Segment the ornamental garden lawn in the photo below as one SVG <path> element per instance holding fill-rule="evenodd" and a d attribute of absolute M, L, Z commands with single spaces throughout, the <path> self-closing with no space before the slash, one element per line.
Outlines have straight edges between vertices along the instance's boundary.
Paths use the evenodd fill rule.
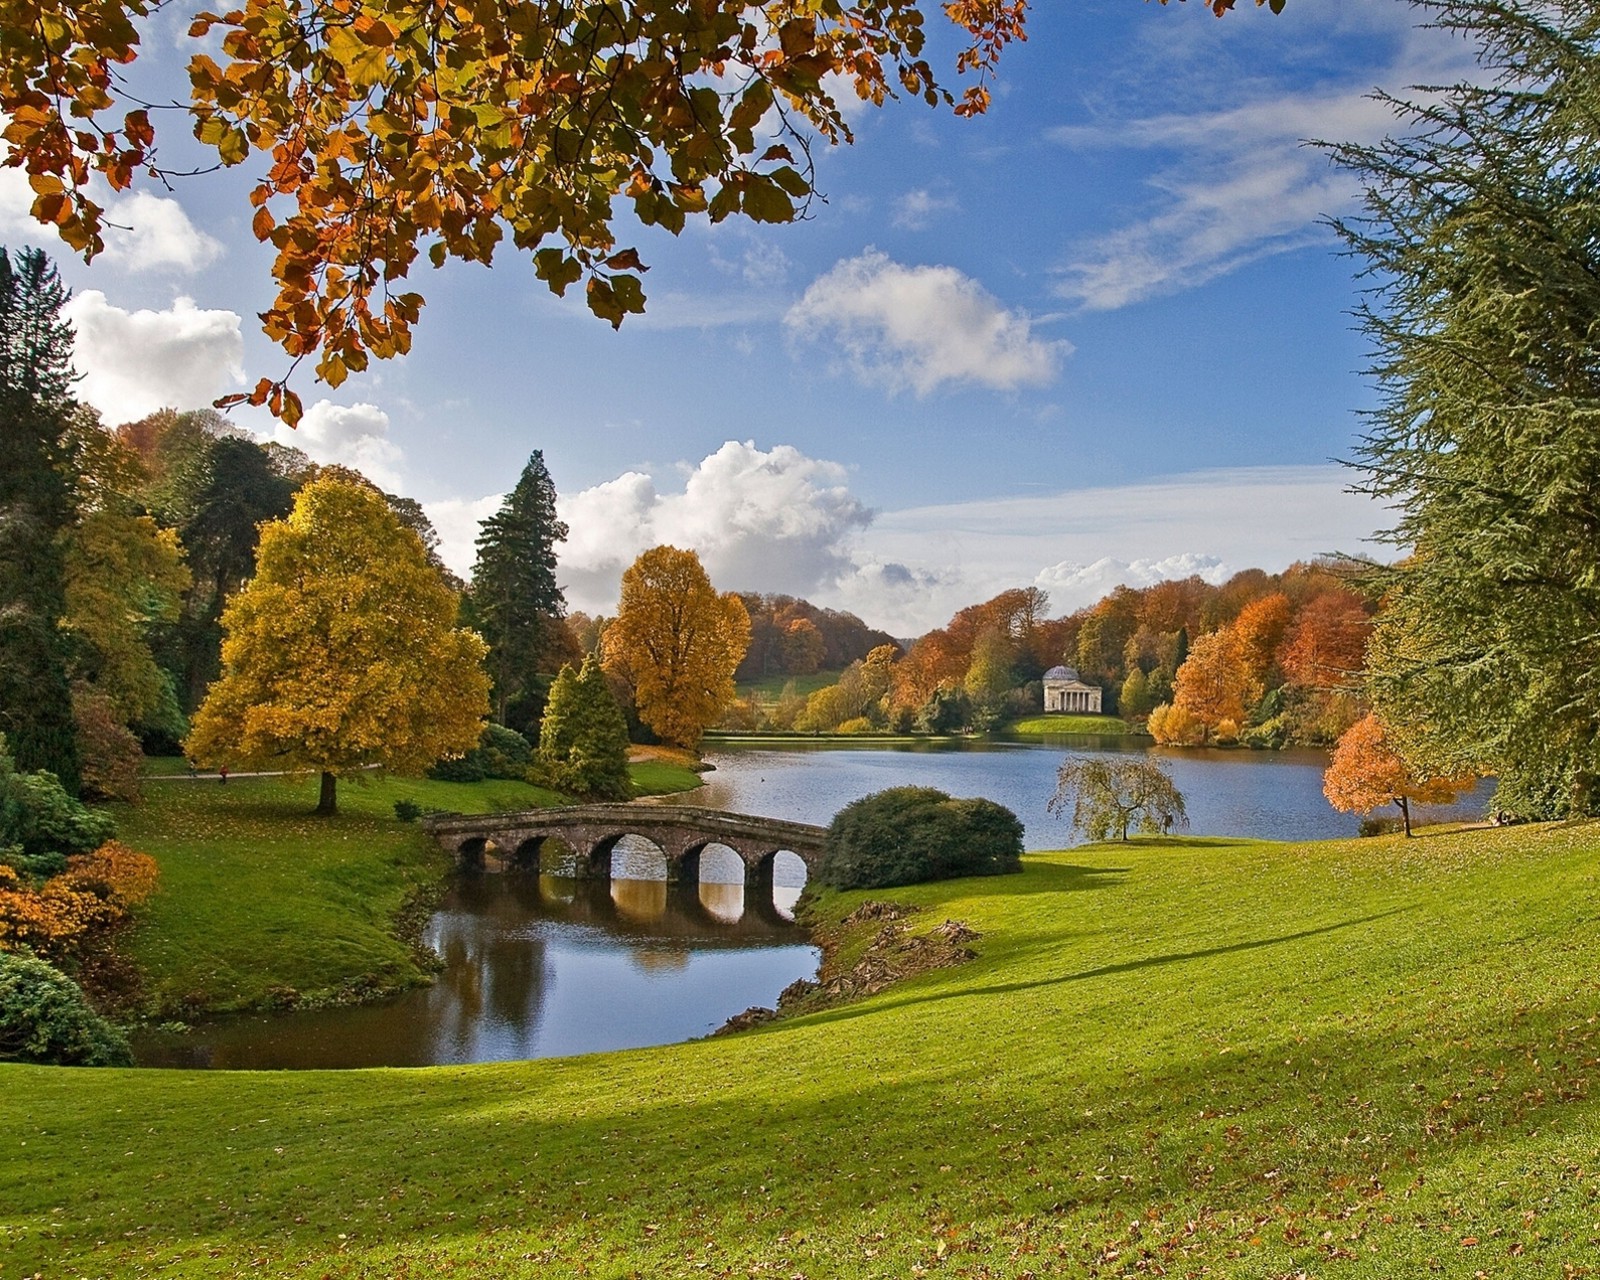
<path fill-rule="evenodd" d="M 492 1276 L 1248 1276 L 1252 1277 L 1585 1276 L 1600 1267 L 1600 943 L 1600 826 L 1579 823 L 1295 845 L 1213 839 L 1151 840 L 1026 857 L 1024 874 L 874 893 L 919 907 L 916 932 L 958 918 L 980 932 L 974 961 L 915 977 L 874 997 L 731 1037 L 587 1058 L 420 1070 L 234 1074 L 7 1067 L 0 1071 L 0 1277 L 165 1275 Z M 328 859 L 392 858 L 391 846 L 364 847 L 383 819 L 363 813 L 329 823 L 313 849 L 259 835 L 262 872 L 247 885 L 315 933 Z M 824 894 L 812 908 L 847 963 L 878 930 L 837 924 L 868 894 Z M 179 909 L 152 912 L 137 954 L 156 964 Z M 172 872 L 167 893 L 187 892 L 191 874 Z M 192 832 L 156 854 L 201 841 Z"/>

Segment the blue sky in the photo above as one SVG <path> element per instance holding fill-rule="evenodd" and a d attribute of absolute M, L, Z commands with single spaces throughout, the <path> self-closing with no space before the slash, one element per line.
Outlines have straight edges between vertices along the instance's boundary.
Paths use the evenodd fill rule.
<path fill-rule="evenodd" d="M 459 569 L 470 567 L 472 534 L 535 448 L 543 450 L 572 530 L 562 568 L 573 607 L 609 609 L 622 567 L 654 541 L 695 546 L 721 588 L 793 591 L 909 636 L 1008 586 L 1040 584 L 1064 613 L 1123 581 L 1283 565 L 1319 551 L 1363 551 L 1385 513 L 1343 491 L 1360 408 L 1370 403 L 1363 341 L 1350 322 L 1357 271 L 1319 219 L 1352 209 L 1356 189 L 1302 139 L 1380 138 L 1392 121 L 1367 94 L 1468 75 L 1468 51 L 1441 33 L 1419 30 L 1402 0 L 1291 0 L 1281 16 L 1249 7 L 1218 21 L 1202 5 L 1079 0 L 1037 7 L 1027 42 L 1006 54 L 990 114 L 969 122 L 907 102 L 856 111 L 857 146 L 818 152 L 822 201 L 799 226 L 693 225 L 680 237 L 620 226 L 648 263 L 649 311 L 614 333 L 573 297 L 555 300 L 511 251 L 490 268 L 454 266 L 416 278 L 428 300 L 411 355 L 330 390 L 302 381 L 308 420 L 289 440 L 322 460 L 349 462 L 428 506 Z M 113 423 L 166 403 L 189 409 L 285 366 L 253 319 L 267 302 L 266 254 L 248 235 L 244 191 L 247 172 L 197 178 L 116 205 L 129 230 L 90 268 L 59 255 L 74 298 L 83 393 Z M 186 19 L 172 12 L 147 36 L 150 84 L 183 63 Z M 0 242 L 37 242 L 14 171 L 0 171 Z"/>

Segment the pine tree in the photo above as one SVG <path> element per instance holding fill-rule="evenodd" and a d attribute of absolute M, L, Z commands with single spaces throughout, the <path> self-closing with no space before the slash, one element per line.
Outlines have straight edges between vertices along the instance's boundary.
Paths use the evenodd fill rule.
<path fill-rule="evenodd" d="M 0 724 L 20 769 L 52 771 L 72 795 L 80 788 L 80 771 L 66 665 L 66 642 L 58 624 L 65 611 L 64 574 L 60 535 L 73 520 L 70 480 L 65 467 L 65 433 L 74 406 L 71 396 L 72 330 L 59 316 L 68 296 L 46 254 L 24 248 L 14 259 L 0 246 Z"/>
<path fill-rule="evenodd" d="M 566 539 L 567 527 L 557 518 L 555 490 L 540 451 L 535 450 L 498 511 L 481 524 L 471 592 L 471 618 L 487 643 L 496 721 L 530 733 L 537 718 L 538 675 L 550 665 L 549 657 L 566 605 L 556 578 L 556 544 Z"/>
<path fill-rule="evenodd" d="M 577 674 L 570 665 L 563 666 L 551 689 L 541 729 L 539 752 L 554 782 L 564 790 L 597 799 L 627 799 L 631 791 L 627 762 L 629 743 L 625 718 L 613 694 L 605 674 L 594 654 L 590 654 Z"/>

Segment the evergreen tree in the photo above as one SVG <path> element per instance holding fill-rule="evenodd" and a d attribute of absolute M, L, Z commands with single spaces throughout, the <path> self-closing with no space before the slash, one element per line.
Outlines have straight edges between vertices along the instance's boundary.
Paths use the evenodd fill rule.
<path fill-rule="evenodd" d="M 15 258 L 0 246 L 0 726 L 21 769 L 53 771 L 72 795 L 78 793 L 80 773 L 66 663 L 66 642 L 58 624 L 65 611 L 64 572 L 60 535 L 73 521 L 71 486 L 65 466 L 65 435 L 70 412 L 72 331 L 59 315 L 68 296 L 46 254 L 24 248 Z"/>
<path fill-rule="evenodd" d="M 629 743 L 626 721 L 595 654 L 588 655 L 578 673 L 565 664 L 551 688 L 542 726 L 539 753 L 552 779 L 561 789 L 598 799 L 627 799 L 631 792 L 627 761 Z"/>
<path fill-rule="evenodd" d="M 556 492 L 539 450 L 535 450 L 498 511 L 481 524 L 471 592 L 471 619 L 489 647 L 488 667 L 493 683 L 493 704 L 497 721 L 531 734 L 536 725 L 540 688 L 537 677 L 546 667 L 566 608 L 556 577 L 556 544 L 566 539 L 567 527 L 556 516 Z"/>
<path fill-rule="evenodd" d="M 1600 579 L 1596 573 L 1596 530 L 1600 525 L 1600 373 L 1595 326 L 1600 300 L 1600 12 L 1590 0 L 1444 0 L 1430 7 L 1435 22 L 1475 40 L 1488 75 L 1412 102 L 1391 100 L 1404 134 L 1374 147 L 1336 147 L 1335 155 L 1366 182 L 1366 214 L 1339 227 L 1377 282 L 1360 314 L 1378 354 L 1374 372 L 1382 397 L 1360 452 L 1366 489 L 1401 512 L 1391 540 L 1410 552 L 1380 583 L 1387 597 L 1369 651 L 1371 689 L 1377 709 L 1406 762 L 1424 777 L 1478 770 L 1500 777 L 1497 807 L 1528 817 L 1600 812 Z"/>

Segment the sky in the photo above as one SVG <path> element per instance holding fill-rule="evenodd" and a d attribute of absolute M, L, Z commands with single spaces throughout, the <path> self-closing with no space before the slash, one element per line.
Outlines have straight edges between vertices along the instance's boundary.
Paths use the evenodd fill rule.
<path fill-rule="evenodd" d="M 1027 41 L 1005 54 L 988 115 L 965 121 L 909 101 L 852 109 L 856 145 L 818 151 L 819 200 L 798 225 L 690 224 L 680 237 L 619 221 L 619 245 L 636 245 L 647 264 L 647 312 L 615 331 L 589 314 L 577 289 L 556 300 L 513 249 L 484 266 L 421 267 L 412 284 L 428 297 L 411 352 L 331 389 L 300 378 L 307 416 L 294 432 L 248 409 L 236 420 L 424 503 L 453 568 L 468 573 L 478 525 L 541 449 L 571 532 L 559 555 L 570 608 L 611 612 L 623 568 L 661 541 L 697 549 L 719 589 L 794 593 L 910 637 L 1011 586 L 1043 587 L 1057 616 L 1093 602 L 1112 587 L 1198 573 L 1210 580 L 1325 553 L 1390 554 L 1371 540 L 1391 515 L 1348 488 L 1361 411 L 1373 405 L 1367 345 L 1350 316 L 1364 282 L 1325 221 L 1357 210 L 1360 186 L 1305 140 L 1377 141 L 1397 124 L 1373 94 L 1470 76 L 1470 52 L 1456 37 L 1421 28 L 1403 0 L 1290 0 L 1281 15 L 1247 5 L 1218 21 L 1204 5 L 1078 0 L 1035 7 Z M 26 181 L 0 169 L 0 244 L 45 246 L 71 289 L 80 395 L 112 425 L 166 406 L 191 410 L 287 367 L 255 319 L 270 299 L 269 252 L 252 239 L 244 194 L 260 163 L 112 198 L 108 250 L 87 267 L 28 220 Z M 185 15 L 169 7 L 148 26 L 138 72 L 148 90 L 172 95 L 191 47 Z M 169 164 L 187 154 L 177 113 L 157 120 Z"/>

